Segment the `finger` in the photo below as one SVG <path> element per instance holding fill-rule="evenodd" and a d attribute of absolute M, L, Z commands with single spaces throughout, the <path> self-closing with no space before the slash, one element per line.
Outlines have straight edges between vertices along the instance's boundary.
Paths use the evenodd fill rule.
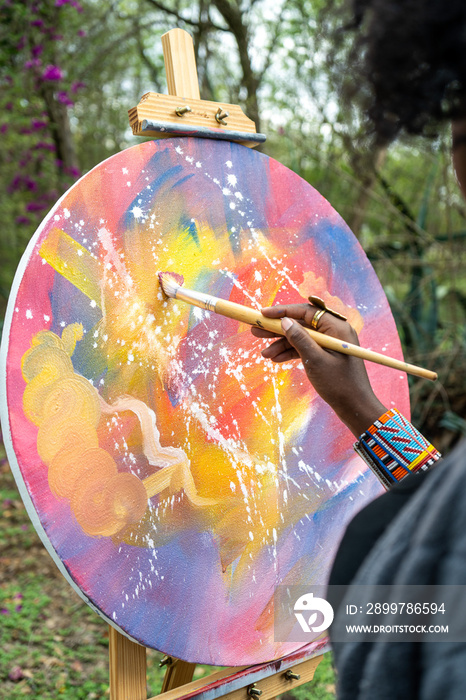
<path fill-rule="evenodd" d="M 280 337 L 280 335 L 254 326 L 252 327 L 251 328 L 251 332 L 255 337 L 262 338 L 269 338 Z"/>
<path fill-rule="evenodd" d="M 284 351 L 290 349 L 290 345 L 284 336 L 280 338 L 280 339 L 274 342 L 267 347 L 263 349 L 261 354 L 266 358 L 270 359 Z"/>
<path fill-rule="evenodd" d="M 284 351 L 274 357 L 269 359 L 276 363 L 281 363 L 292 360 L 299 359 L 301 358 L 294 348 L 290 348 Z"/>
<path fill-rule="evenodd" d="M 313 339 L 299 323 L 289 318 L 282 319 L 282 327 L 285 333 L 286 339 L 290 345 L 294 348 L 302 359 L 305 365 L 310 362 L 315 362 L 322 358 L 322 353 L 326 353 Z"/>
<path fill-rule="evenodd" d="M 270 318 L 281 318 L 286 317 L 291 318 L 312 329 L 312 321 L 318 308 L 310 304 L 291 304 L 289 305 L 279 305 L 272 307 L 268 307 L 261 309 L 263 315 Z M 349 323 L 333 316 L 330 312 L 326 312 L 320 318 L 316 329 L 320 332 L 343 340 L 358 344 L 357 334 Z"/>
<path fill-rule="evenodd" d="M 269 318 L 281 318 L 286 317 L 295 319 L 310 324 L 314 315 L 318 308 L 306 303 L 302 304 L 278 305 L 277 306 L 262 308 L 261 311 L 263 315 Z"/>

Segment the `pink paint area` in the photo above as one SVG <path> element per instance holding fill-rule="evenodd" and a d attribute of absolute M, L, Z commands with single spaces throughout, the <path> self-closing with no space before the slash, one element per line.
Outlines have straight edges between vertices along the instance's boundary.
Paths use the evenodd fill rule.
<path fill-rule="evenodd" d="M 352 449 L 353 438 L 309 385 L 299 362 L 275 366 L 259 355 L 264 342 L 253 337 L 246 325 L 165 297 L 157 277 L 164 269 L 182 276 L 185 287 L 255 308 L 304 300 L 312 293 L 348 317 L 359 332 L 362 346 L 402 359 L 399 340 L 386 298 L 364 252 L 337 213 L 310 185 L 271 158 L 235 144 L 197 139 L 175 139 L 141 144 L 110 158 L 81 179 L 56 205 L 33 238 L 11 297 L 11 322 L 6 328 L 6 384 L 13 468 L 31 498 L 33 520 L 43 528 L 54 558 L 65 566 L 73 582 L 107 619 L 139 642 L 184 660 L 220 665 L 258 664 L 293 652 L 300 644 L 274 640 L 273 596 L 276 585 L 325 584 L 338 542 L 349 519 L 383 489 Z M 381 400 L 409 415 L 406 375 L 367 362 L 370 377 Z"/>

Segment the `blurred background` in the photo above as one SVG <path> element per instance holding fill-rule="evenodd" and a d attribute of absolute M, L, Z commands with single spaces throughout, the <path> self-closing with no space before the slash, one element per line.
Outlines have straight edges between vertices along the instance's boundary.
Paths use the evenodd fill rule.
<path fill-rule="evenodd" d="M 407 137 L 384 147 L 375 147 L 364 116 L 365 92 L 359 88 L 349 102 L 340 96 L 352 92 L 353 66 L 348 33 L 338 32 L 347 19 L 338 0 L 329 5 L 321 0 L 37 0 L 0 0 L 0 321 L 2 325 L 12 279 L 25 246 L 52 205 L 73 182 L 107 157 L 141 141 L 129 129 L 127 112 L 146 91 L 167 93 L 160 36 L 173 27 L 185 28 L 193 36 L 202 99 L 240 104 L 268 140 L 261 150 L 294 170 L 324 195 L 347 222 L 368 255 L 384 287 L 396 321 L 407 361 L 438 371 L 439 381 L 435 383 L 410 377 L 413 422 L 441 450 L 447 453 L 466 431 L 466 281 L 463 269 L 466 255 L 466 207 L 458 191 L 451 166 L 449 130 L 443 128 L 430 139 Z M 0 670 L 6 685 L 0 685 L 0 697 L 103 697 L 107 694 L 105 625 L 64 588 L 61 603 L 53 593 L 59 580 L 26 517 L 2 450 L 0 470 L 0 582 L 3 661 Z M 81 659 L 82 633 L 75 645 L 68 634 L 79 617 L 87 631 L 90 651 L 102 646 L 101 677 L 84 690 L 78 679 L 98 671 L 93 651 L 86 661 Z M 306 697 L 333 698 L 333 678 L 328 663 L 321 683 Z M 55 618 L 50 608 L 59 604 Z"/>

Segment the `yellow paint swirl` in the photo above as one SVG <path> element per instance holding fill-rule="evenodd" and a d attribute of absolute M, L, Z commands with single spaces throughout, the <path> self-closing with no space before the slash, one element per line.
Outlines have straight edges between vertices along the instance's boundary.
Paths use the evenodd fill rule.
<path fill-rule="evenodd" d="M 30 347 L 22 358 L 22 372 L 27 385 L 23 395 L 23 406 L 26 416 L 38 427 L 37 448 L 40 458 L 49 467 L 48 476 L 50 488 L 56 496 L 70 499 L 71 508 L 84 533 L 95 536 L 109 536 L 141 520 L 147 508 L 147 492 L 141 481 L 133 474 L 119 473 L 115 462 L 109 453 L 99 447 L 97 429 L 101 413 L 99 394 L 88 380 L 74 372 L 71 356 L 79 339 L 83 336 L 82 324 L 72 324 L 64 328 L 61 338 L 50 331 L 41 331 L 34 336 Z"/>

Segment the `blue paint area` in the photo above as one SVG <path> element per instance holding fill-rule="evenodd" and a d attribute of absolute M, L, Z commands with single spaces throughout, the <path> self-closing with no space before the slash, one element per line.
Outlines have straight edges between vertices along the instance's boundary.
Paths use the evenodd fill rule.
<path fill-rule="evenodd" d="M 187 175 L 176 182 L 173 186 L 173 188 L 181 187 L 184 184 L 192 178 L 194 177 L 194 174 L 189 174 Z"/>
<path fill-rule="evenodd" d="M 186 232 L 186 236 L 192 238 L 196 244 L 199 249 L 201 245 L 197 229 L 196 224 L 192 219 L 184 218 L 180 218 L 180 226 L 181 232 Z"/>
<path fill-rule="evenodd" d="M 168 153 L 162 152 L 151 159 L 153 163 L 151 168 L 146 168 L 150 172 L 154 168 L 157 175 L 149 183 L 143 179 L 142 175 L 140 179 L 144 182 L 144 186 L 131 203 L 124 214 L 122 223 L 125 228 L 130 229 L 137 224 L 137 220 L 132 212 L 135 207 L 142 208 L 143 212 L 147 212 L 151 209 L 153 201 L 161 189 L 175 186 L 177 183 L 176 177 L 184 172 L 181 165 L 171 166 L 167 168 L 164 162 L 168 160 Z"/>

